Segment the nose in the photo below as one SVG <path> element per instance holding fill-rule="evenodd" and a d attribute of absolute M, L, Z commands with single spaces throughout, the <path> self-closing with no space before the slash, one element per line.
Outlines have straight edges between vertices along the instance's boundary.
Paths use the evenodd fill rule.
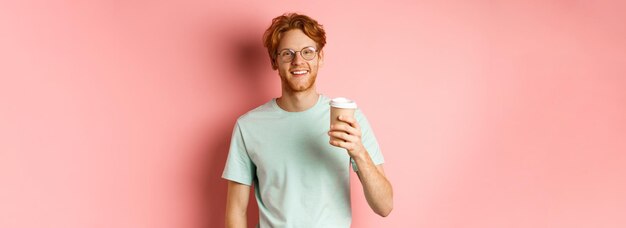
<path fill-rule="evenodd" d="M 296 52 L 292 61 L 291 62 L 292 65 L 300 65 L 304 63 L 306 61 L 302 58 L 301 53 L 302 52 Z"/>

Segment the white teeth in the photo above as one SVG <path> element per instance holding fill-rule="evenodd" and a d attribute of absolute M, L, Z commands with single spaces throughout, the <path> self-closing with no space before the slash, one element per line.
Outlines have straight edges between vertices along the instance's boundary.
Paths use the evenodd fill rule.
<path fill-rule="evenodd" d="M 292 74 L 304 74 L 308 71 L 304 70 L 300 70 L 302 71 L 292 71 Z"/>

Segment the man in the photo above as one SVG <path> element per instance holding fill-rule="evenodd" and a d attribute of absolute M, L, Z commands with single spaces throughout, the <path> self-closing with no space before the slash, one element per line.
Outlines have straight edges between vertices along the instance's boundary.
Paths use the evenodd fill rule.
<path fill-rule="evenodd" d="M 229 180 L 226 213 L 226 227 L 246 227 L 250 187 L 253 183 L 260 214 L 259 227 L 349 227 L 351 223 L 349 165 L 351 161 L 363 187 L 367 202 L 376 213 L 384 217 L 392 211 L 392 188 L 383 171 L 383 157 L 367 120 L 360 110 L 356 111 L 354 117 L 341 115 L 338 119 L 350 125 L 330 126 L 329 98 L 317 93 L 315 83 L 318 70 L 323 64 L 325 36 L 322 26 L 308 16 L 293 13 L 275 17 L 264 35 L 264 44 L 268 51 L 273 69 L 278 71 L 281 81 L 282 95 L 241 116 L 235 126 L 223 178 Z M 330 136 L 336 137 L 340 140 L 330 140 Z"/>

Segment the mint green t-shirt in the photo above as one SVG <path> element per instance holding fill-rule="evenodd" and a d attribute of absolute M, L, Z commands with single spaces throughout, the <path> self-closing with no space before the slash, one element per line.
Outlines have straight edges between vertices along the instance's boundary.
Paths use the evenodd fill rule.
<path fill-rule="evenodd" d="M 241 116 L 237 121 L 232 136 L 228 157 L 222 178 L 247 185 L 254 185 L 260 216 L 259 227 L 308 227 L 343 228 L 350 227 L 351 219 L 349 170 L 350 158 L 346 150 L 329 144 L 330 106 L 328 97 L 321 95 L 318 101 L 313 107 L 301 112 L 288 112 L 280 108 L 274 99 Z M 375 165 L 382 164 L 384 160 L 376 139 L 365 116 L 357 109 L 355 116 L 361 127 L 363 143 Z"/>

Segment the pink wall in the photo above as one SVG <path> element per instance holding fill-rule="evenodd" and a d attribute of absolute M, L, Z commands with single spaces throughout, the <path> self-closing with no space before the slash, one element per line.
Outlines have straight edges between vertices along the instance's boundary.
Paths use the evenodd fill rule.
<path fill-rule="evenodd" d="M 222 227 L 226 182 L 220 179 L 235 118 L 279 94 L 278 76 L 272 71 L 259 39 L 272 17 L 287 11 L 301 11 L 318 19 L 327 28 L 326 66 L 321 70 L 317 88 L 326 95 L 354 97 L 369 117 L 385 154 L 387 173 L 394 186 L 395 208 L 389 218 L 379 218 L 368 208 L 355 178 L 353 184 L 354 227 L 626 227 L 626 25 L 626 4 L 622 1 L 483 1 L 378 3 L 322 1 L 279 1 L 263 4 L 252 1 L 104 1 L 52 3 L 48 1 L 9 1 L 0 5 L 0 227 L 60 227 L 65 228 L 104 227 Z"/>

